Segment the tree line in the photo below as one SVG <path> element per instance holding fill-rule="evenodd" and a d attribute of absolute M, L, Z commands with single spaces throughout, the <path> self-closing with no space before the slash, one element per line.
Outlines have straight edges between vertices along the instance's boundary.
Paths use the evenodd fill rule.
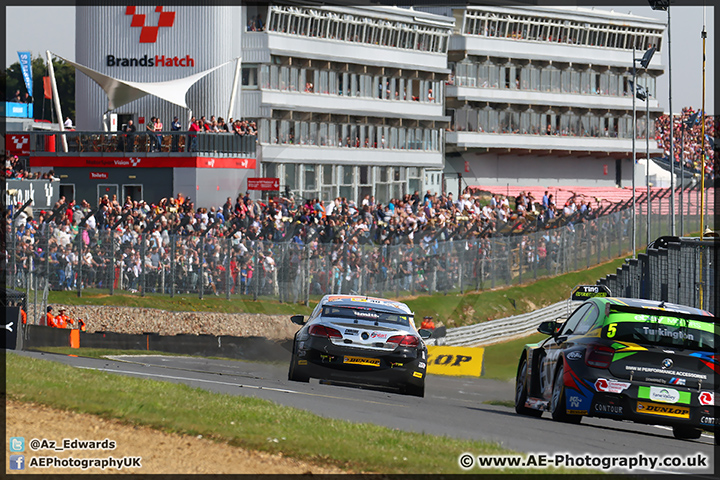
<path fill-rule="evenodd" d="M 34 118 L 46 120 L 53 122 L 57 119 L 53 117 L 54 107 L 52 100 L 45 99 L 43 77 L 49 76 L 46 61 L 41 57 L 35 57 L 32 61 L 33 92 L 30 92 L 34 102 Z M 54 59 L 53 63 L 58 91 L 63 115 L 75 120 L 75 68 L 60 59 Z M 11 101 L 18 89 L 22 96 L 27 91 L 24 81 L 19 61 L 9 66 L 6 70 L 0 72 L 0 82 L 5 83 L 5 90 L 0 92 L 3 96 L 2 101 Z"/>

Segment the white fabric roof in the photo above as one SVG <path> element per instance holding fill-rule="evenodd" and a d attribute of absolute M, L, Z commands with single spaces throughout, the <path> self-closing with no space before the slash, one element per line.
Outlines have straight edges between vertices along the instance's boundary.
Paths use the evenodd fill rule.
<path fill-rule="evenodd" d="M 95 81 L 105 92 L 108 98 L 108 111 L 115 109 L 147 95 L 152 95 L 184 108 L 188 108 L 185 98 L 190 87 L 206 75 L 234 61 L 232 60 L 204 71 L 186 77 L 164 82 L 135 82 L 113 78 L 83 65 L 73 62 L 53 53 L 56 57 L 60 58 Z"/>

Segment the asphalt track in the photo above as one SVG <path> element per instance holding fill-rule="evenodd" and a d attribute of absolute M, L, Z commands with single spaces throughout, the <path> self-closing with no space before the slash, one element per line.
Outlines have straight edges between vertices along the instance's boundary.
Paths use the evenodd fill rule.
<path fill-rule="evenodd" d="M 669 428 L 586 417 L 579 426 L 553 422 L 547 413 L 540 419 L 518 416 L 511 407 L 487 404 L 493 401 L 512 401 L 514 393 L 514 384 L 491 380 L 448 377 L 431 375 L 427 377 L 425 399 L 385 391 L 337 385 L 321 384 L 315 379 L 308 384 L 287 381 L 287 366 L 263 363 L 170 356 L 123 356 L 113 360 L 85 358 L 26 351 L 17 354 L 65 363 L 76 367 L 186 384 L 216 392 L 255 397 L 310 411 L 325 417 L 377 424 L 396 429 L 460 438 L 493 441 L 513 450 L 526 453 L 555 455 L 561 453 L 602 456 L 652 455 L 660 457 L 671 455 L 687 456 L 702 454 L 708 458 L 709 467 L 705 469 L 658 468 L 655 473 L 689 473 L 714 478 L 714 446 L 712 437 L 704 434 L 699 440 L 677 441 Z M 650 471 L 635 469 L 634 473 L 646 473 Z"/>

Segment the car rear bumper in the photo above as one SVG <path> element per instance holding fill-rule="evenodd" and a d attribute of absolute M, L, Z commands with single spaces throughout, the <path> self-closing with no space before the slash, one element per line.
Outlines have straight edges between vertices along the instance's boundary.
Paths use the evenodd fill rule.
<path fill-rule="evenodd" d="M 310 377 L 325 380 L 392 387 L 402 387 L 406 385 L 423 386 L 426 374 L 426 361 L 421 350 L 414 348 L 398 348 L 391 352 L 372 351 L 360 348 L 344 347 L 335 345 L 327 339 L 313 338 L 305 342 L 302 347 L 298 349 L 292 361 L 296 362 L 295 368 Z"/>
<path fill-rule="evenodd" d="M 597 393 L 593 396 L 588 415 L 619 420 L 630 420 L 638 423 L 673 426 L 684 426 L 713 431 L 718 431 L 717 409 L 713 406 L 661 403 L 648 400 L 635 398 L 622 394 Z"/>

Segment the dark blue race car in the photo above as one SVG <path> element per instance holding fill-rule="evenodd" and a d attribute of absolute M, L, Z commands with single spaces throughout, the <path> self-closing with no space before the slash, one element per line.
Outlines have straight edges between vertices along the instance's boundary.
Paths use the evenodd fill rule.
<path fill-rule="evenodd" d="M 718 384 L 715 379 L 720 367 L 717 355 L 719 320 L 709 312 L 685 306 L 646 300 L 607 297 L 589 299 L 576 309 L 564 323 L 544 322 L 537 329 L 548 336 L 545 341 L 525 346 L 519 360 L 516 381 L 515 410 L 520 414 L 539 417 L 547 410 L 556 421 L 579 423 L 585 415 L 671 426 L 675 437 L 683 439 L 699 438 L 702 430 L 717 431 L 718 418 L 715 400 Z"/>

